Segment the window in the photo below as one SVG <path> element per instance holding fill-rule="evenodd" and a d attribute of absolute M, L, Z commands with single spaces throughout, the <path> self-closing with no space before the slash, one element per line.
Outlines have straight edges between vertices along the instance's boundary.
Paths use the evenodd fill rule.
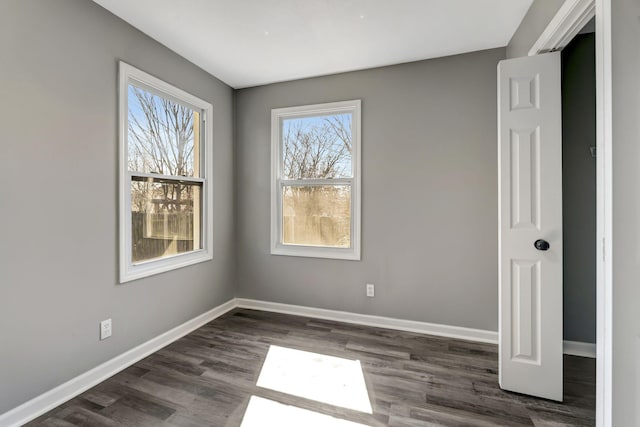
<path fill-rule="evenodd" d="M 127 64 L 120 62 L 120 246 L 120 281 L 124 282 L 182 267 L 211 259 L 212 194 L 211 189 L 212 105 Z"/>
<path fill-rule="evenodd" d="M 272 141 L 271 254 L 356 260 L 360 258 L 360 100 L 277 109 L 272 110 Z"/>

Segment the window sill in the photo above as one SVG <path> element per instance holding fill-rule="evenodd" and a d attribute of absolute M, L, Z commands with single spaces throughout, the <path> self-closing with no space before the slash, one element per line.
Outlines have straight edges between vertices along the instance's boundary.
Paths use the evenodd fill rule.
<path fill-rule="evenodd" d="M 360 252 L 358 249 L 350 248 L 346 249 L 322 247 L 288 245 L 277 245 L 271 248 L 271 255 L 289 256 L 313 258 L 333 259 L 359 261 L 361 260 Z"/>
<path fill-rule="evenodd" d="M 127 266 L 120 274 L 120 283 L 124 283 L 166 272 L 174 270 L 210 260 L 213 258 L 211 252 L 204 250 L 200 250 L 182 254 L 180 254 L 160 259 L 141 262 Z"/>

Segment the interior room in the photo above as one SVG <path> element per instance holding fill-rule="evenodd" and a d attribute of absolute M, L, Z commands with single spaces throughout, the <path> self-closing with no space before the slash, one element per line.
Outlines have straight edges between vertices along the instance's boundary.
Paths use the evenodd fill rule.
<path fill-rule="evenodd" d="M 636 0 L 316 0 L 186 0 L 0 0 L 0 159 L 0 216 L 5 224 L 0 245 L 0 426 L 435 426 L 640 426 L 640 289 L 640 209 L 639 138 L 640 6 Z"/>

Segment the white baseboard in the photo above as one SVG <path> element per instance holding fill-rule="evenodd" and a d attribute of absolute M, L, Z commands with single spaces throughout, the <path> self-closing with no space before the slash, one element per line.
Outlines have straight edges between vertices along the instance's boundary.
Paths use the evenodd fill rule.
<path fill-rule="evenodd" d="M 491 331 L 363 314 L 240 298 L 235 298 L 224 303 L 98 366 L 40 395 L 5 413 L 0 415 L 0 427 L 8 427 L 21 426 L 76 396 L 198 328 L 235 308 L 244 308 L 302 316 L 335 321 L 418 333 L 493 344 L 498 344 L 498 332 Z M 564 354 L 595 358 L 595 344 L 564 341 Z"/>
<path fill-rule="evenodd" d="M 390 329 L 412 332 L 494 344 L 498 343 L 498 332 L 477 329 L 431 323 L 371 315 L 294 305 L 239 298 L 236 298 L 237 307 L 310 317 L 315 318 Z"/>
<path fill-rule="evenodd" d="M 231 310 L 236 307 L 236 301 L 232 299 L 128 351 L 40 395 L 5 413 L 0 415 L 0 426 L 5 427 L 21 426 L 105 380 L 151 354 Z"/>
<path fill-rule="evenodd" d="M 288 314 L 376 327 L 426 334 L 485 343 L 498 344 L 498 332 L 477 329 L 408 320 L 325 309 L 240 298 L 236 298 L 236 307 Z M 563 341 L 563 354 L 596 358 L 596 344 L 571 341 Z"/>
<path fill-rule="evenodd" d="M 592 358 L 596 358 L 596 343 L 588 343 L 572 341 L 564 341 L 564 354 L 585 357 Z"/>

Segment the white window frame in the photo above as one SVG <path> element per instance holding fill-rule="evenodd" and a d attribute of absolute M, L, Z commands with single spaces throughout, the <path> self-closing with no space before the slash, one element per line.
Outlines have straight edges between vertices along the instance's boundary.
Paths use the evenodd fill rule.
<path fill-rule="evenodd" d="M 123 283 L 210 260 L 212 259 L 213 236 L 212 231 L 213 218 L 212 165 L 212 139 L 213 105 L 124 62 L 119 61 L 119 199 L 119 209 L 120 283 Z M 179 103 L 201 113 L 201 128 L 200 155 L 201 177 L 181 177 L 181 181 L 201 183 L 202 204 L 201 211 L 202 216 L 200 234 L 202 248 L 179 254 L 132 263 L 131 196 L 131 175 L 164 178 L 174 178 L 161 175 L 138 172 L 129 172 L 128 167 L 128 87 L 129 83 L 154 94 Z"/>
<path fill-rule="evenodd" d="M 273 109 L 271 113 L 271 254 L 278 255 L 351 260 L 361 260 L 361 100 L 344 101 L 320 104 Z M 289 180 L 282 177 L 281 139 L 282 123 L 283 119 L 310 117 L 346 113 L 352 113 L 352 162 L 353 178 Z M 316 185 L 334 185 L 347 182 L 351 187 L 351 248 L 340 248 L 282 244 L 282 185 L 300 185 L 303 181 L 307 184 Z"/>

